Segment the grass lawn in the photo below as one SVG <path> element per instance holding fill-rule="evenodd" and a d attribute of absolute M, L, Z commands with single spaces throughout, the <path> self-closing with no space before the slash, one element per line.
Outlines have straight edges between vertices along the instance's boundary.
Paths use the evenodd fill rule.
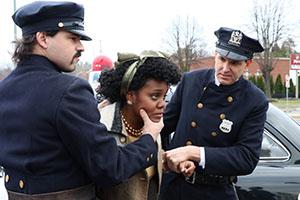
<path fill-rule="evenodd" d="M 274 105 L 283 110 L 297 110 L 299 109 L 300 111 L 300 99 L 290 98 L 288 100 L 284 98 L 280 99 L 271 99 L 270 102 Z"/>
<path fill-rule="evenodd" d="M 292 98 L 287 100 L 283 98 L 284 99 L 271 99 L 270 102 L 277 107 L 286 113 L 297 121 L 299 122 L 299 126 L 300 124 L 300 99 L 298 99 Z"/>

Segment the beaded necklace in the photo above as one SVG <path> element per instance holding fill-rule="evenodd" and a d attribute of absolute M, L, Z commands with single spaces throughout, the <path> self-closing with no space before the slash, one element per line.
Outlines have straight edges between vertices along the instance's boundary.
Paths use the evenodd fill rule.
<path fill-rule="evenodd" d="M 121 112 L 121 117 L 123 122 L 125 126 L 125 128 L 128 134 L 132 135 L 133 136 L 137 137 L 143 134 L 142 133 L 143 128 L 139 129 L 136 129 L 131 126 L 127 121 L 122 113 Z"/>

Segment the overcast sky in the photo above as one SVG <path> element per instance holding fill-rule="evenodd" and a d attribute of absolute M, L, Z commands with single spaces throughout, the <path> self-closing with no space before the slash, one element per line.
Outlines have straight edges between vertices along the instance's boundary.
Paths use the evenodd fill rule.
<path fill-rule="evenodd" d="M 117 52 L 131 52 L 138 53 L 145 49 L 164 50 L 166 46 L 163 40 L 166 36 L 168 30 L 176 16 L 180 16 L 184 17 L 188 15 L 196 19 L 202 30 L 203 39 L 206 41 L 208 50 L 212 52 L 214 47 L 215 37 L 212 32 L 221 26 L 225 26 L 244 30 L 248 35 L 253 36 L 245 30 L 245 25 L 249 24 L 250 20 L 250 12 L 253 5 L 252 0 L 209 0 L 205 1 L 195 0 L 103 0 L 73 0 L 76 2 L 83 4 L 85 8 L 85 25 L 87 33 L 93 38 L 93 41 L 84 43 L 86 50 L 83 54 L 81 61 L 91 63 L 96 56 L 101 55 L 105 55 L 110 57 L 115 61 Z M 1 29 L 0 46 L 0 56 L 1 54 L 0 67 L 5 63 L 10 62 L 10 56 L 8 52 L 13 50 L 10 42 L 14 40 L 14 25 L 11 16 L 13 13 L 13 0 L 1 0 L 0 15 L 0 25 Z M 292 1 L 291 20 L 300 20 L 300 0 Z M 16 0 L 17 8 L 32 1 L 33 0 Z M 300 43 L 299 38 L 295 38 L 296 44 Z M 20 37 L 21 33 L 18 27 L 18 36 Z"/>

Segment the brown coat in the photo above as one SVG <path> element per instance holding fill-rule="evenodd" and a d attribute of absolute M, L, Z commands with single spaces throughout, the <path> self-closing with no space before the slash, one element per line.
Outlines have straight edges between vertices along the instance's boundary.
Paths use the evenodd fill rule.
<path fill-rule="evenodd" d="M 152 166 L 136 174 L 130 178 L 126 181 L 120 184 L 110 188 L 97 188 L 97 195 L 100 200 L 156 200 L 158 193 L 160 184 L 161 176 L 161 169 L 162 169 L 160 153 L 159 152 L 158 158 L 158 162 L 157 166 Z M 137 138 L 128 135 L 122 122 L 120 114 L 120 110 L 119 106 L 116 102 L 115 104 L 106 105 L 100 108 L 101 118 L 101 122 L 105 124 L 107 128 L 115 138 L 118 144 L 119 145 L 123 146 L 136 140 Z M 158 143 L 159 150 L 161 150 L 161 143 L 159 138 Z M 127 164 L 130 165 L 130 163 Z"/>

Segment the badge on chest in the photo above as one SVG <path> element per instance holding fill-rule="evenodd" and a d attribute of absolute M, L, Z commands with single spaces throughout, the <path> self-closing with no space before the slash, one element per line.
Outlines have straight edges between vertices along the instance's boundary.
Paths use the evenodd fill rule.
<path fill-rule="evenodd" d="M 222 132 L 226 133 L 229 133 L 231 131 L 233 123 L 232 121 L 225 119 L 224 118 L 219 126 L 219 128 Z"/>

